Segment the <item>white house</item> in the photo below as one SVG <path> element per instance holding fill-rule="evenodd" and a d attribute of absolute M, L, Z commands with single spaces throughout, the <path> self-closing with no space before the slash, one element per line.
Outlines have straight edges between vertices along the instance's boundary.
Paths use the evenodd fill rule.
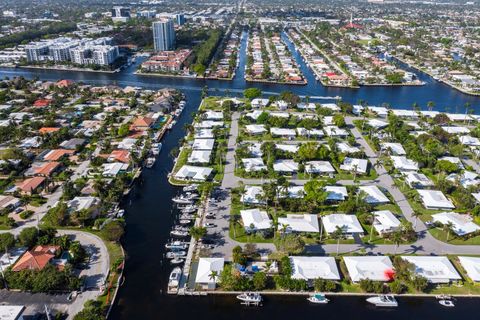
<path fill-rule="evenodd" d="M 329 161 L 307 161 L 305 165 L 305 172 L 309 173 L 310 174 L 329 174 L 334 173 L 336 172 L 334 168 L 330 163 Z"/>
<path fill-rule="evenodd" d="M 320 257 L 300 256 L 291 256 L 290 260 L 292 268 L 292 272 L 291 279 L 300 279 L 308 281 L 314 280 L 319 278 L 323 279 L 332 280 L 340 280 L 340 276 L 338 268 L 335 261 L 335 257 L 328 257 L 324 256 Z"/>
<path fill-rule="evenodd" d="M 392 263 L 388 256 L 344 256 L 343 258 L 350 277 L 353 282 L 357 282 L 368 279 L 374 281 L 389 281 L 393 280 L 394 271 Z"/>
<path fill-rule="evenodd" d="M 213 139 L 196 139 L 193 141 L 192 148 L 194 150 L 212 150 L 214 146 L 215 140 Z"/>
<path fill-rule="evenodd" d="M 430 187 L 434 185 L 433 183 L 425 174 L 416 172 L 408 172 L 406 173 L 405 174 L 405 181 L 410 187 L 415 188 L 426 188 Z"/>
<path fill-rule="evenodd" d="M 294 129 L 282 128 L 281 128 L 274 127 L 270 128 L 270 133 L 272 136 L 279 137 L 286 137 L 284 138 L 292 137 L 296 137 L 296 132 Z"/>
<path fill-rule="evenodd" d="M 324 132 L 322 130 L 318 129 L 311 129 L 309 130 L 305 128 L 296 128 L 297 132 L 299 136 L 309 136 L 318 137 L 322 137 L 324 136 Z"/>
<path fill-rule="evenodd" d="M 275 144 L 275 148 L 277 149 L 285 152 L 294 153 L 298 152 L 299 146 L 298 144 Z"/>
<path fill-rule="evenodd" d="M 446 180 L 452 181 L 453 183 L 457 183 L 457 180 L 464 188 L 468 188 L 470 186 L 475 186 L 479 184 L 480 184 L 480 179 L 478 179 L 478 174 L 474 172 L 465 170 L 460 174 L 456 173 L 452 173 L 446 177 Z"/>
<path fill-rule="evenodd" d="M 465 127 L 451 126 L 442 126 L 441 128 L 448 133 L 453 134 L 468 134 L 470 131 L 471 130 Z"/>
<path fill-rule="evenodd" d="M 188 163 L 192 164 L 199 163 L 204 164 L 208 164 L 210 161 L 212 151 L 210 150 L 193 150 L 191 154 L 189 156 L 187 160 Z"/>
<path fill-rule="evenodd" d="M 300 199 L 304 197 L 305 193 L 304 186 L 300 185 L 301 186 L 295 186 L 291 185 L 293 186 L 288 186 L 285 190 L 285 187 L 279 186 L 277 190 L 279 198 L 283 198 Z"/>
<path fill-rule="evenodd" d="M 252 119 L 253 120 L 257 120 L 258 118 L 264 111 L 258 110 L 253 110 L 252 112 L 246 113 L 246 115 L 245 116 Z"/>
<path fill-rule="evenodd" d="M 212 168 L 204 167 L 200 167 L 187 165 L 183 165 L 178 171 L 175 175 L 175 179 L 186 180 L 199 181 L 203 181 L 207 180 L 210 176 L 213 170 Z"/>
<path fill-rule="evenodd" d="M 420 276 L 425 277 L 429 282 L 434 283 L 449 283 L 452 281 L 456 281 L 461 280 L 461 277 L 455 268 L 446 256 L 401 256 L 401 258 L 414 265 L 415 269 L 415 273 Z"/>
<path fill-rule="evenodd" d="M 222 127 L 224 126 L 224 122 L 222 121 L 215 121 L 209 120 L 205 120 L 195 125 L 199 128 L 209 128 Z"/>
<path fill-rule="evenodd" d="M 476 147 L 480 146 L 480 139 L 470 136 L 467 135 L 459 137 L 459 141 L 464 145 L 468 146 L 472 146 Z"/>
<path fill-rule="evenodd" d="M 456 165 L 457 165 L 458 168 L 463 169 L 464 167 L 462 162 L 460 158 L 456 157 L 447 156 L 443 156 L 443 157 L 437 159 L 437 161 L 447 161 L 452 163 Z"/>
<path fill-rule="evenodd" d="M 198 266 L 195 281 L 196 284 L 201 286 L 206 289 L 215 289 L 217 283 L 221 272 L 222 272 L 224 265 L 224 258 L 199 258 Z M 214 275 L 218 275 L 215 277 Z"/>
<path fill-rule="evenodd" d="M 244 192 L 241 197 L 241 202 L 247 204 L 263 204 L 266 202 L 263 200 L 261 200 L 261 196 L 262 198 L 264 194 L 262 187 L 258 186 L 246 185 L 245 188 Z"/>
<path fill-rule="evenodd" d="M 367 172 L 368 164 L 368 160 L 355 158 L 346 157 L 343 163 L 340 167 L 340 169 L 346 171 L 355 172 L 359 174 L 366 174 Z"/>
<path fill-rule="evenodd" d="M 266 230 L 272 228 L 272 221 L 269 217 L 266 211 L 262 211 L 257 208 L 253 208 L 255 209 L 241 210 L 240 212 L 245 230 L 248 232 L 258 231 L 262 230 Z"/>
<path fill-rule="evenodd" d="M 102 175 L 106 177 L 114 177 L 120 173 L 125 171 L 128 170 L 129 165 L 128 163 L 114 162 L 112 163 L 106 163 L 102 164 L 102 171 L 103 169 Z"/>
<path fill-rule="evenodd" d="M 346 187 L 342 186 L 325 186 L 324 190 L 327 192 L 327 196 L 326 200 L 331 201 L 343 201 L 348 197 L 348 193 Z"/>
<path fill-rule="evenodd" d="M 344 137 L 348 136 L 348 131 L 337 126 L 325 126 L 324 128 L 325 134 L 331 137 Z"/>
<path fill-rule="evenodd" d="M 275 172 L 292 173 L 297 172 L 298 170 L 298 163 L 293 160 L 289 159 L 278 159 L 280 160 L 275 160 L 273 165 L 273 169 Z"/>
<path fill-rule="evenodd" d="M 351 146 L 346 142 L 337 142 L 336 147 L 337 147 L 339 152 L 343 153 L 348 154 L 356 153 L 361 151 L 360 148 Z"/>
<path fill-rule="evenodd" d="M 480 282 L 480 258 L 476 257 L 460 256 L 458 258 L 460 263 L 470 279 L 475 282 Z"/>
<path fill-rule="evenodd" d="M 358 188 L 360 193 L 362 190 L 366 195 L 365 201 L 370 204 L 380 204 L 389 203 L 390 201 L 386 195 L 376 186 L 372 185 L 373 186 L 361 186 Z"/>
<path fill-rule="evenodd" d="M 214 138 L 214 136 L 213 129 L 199 129 L 195 130 L 194 138 L 197 139 L 209 139 Z"/>
<path fill-rule="evenodd" d="M 286 233 L 295 232 L 308 232 L 317 233 L 320 231 L 319 226 L 318 219 L 317 215 L 313 214 L 287 214 L 287 217 L 278 217 L 278 227 L 280 230 L 284 226 L 286 226 Z"/>
<path fill-rule="evenodd" d="M 465 214 L 461 214 L 454 212 L 443 212 L 436 214 L 432 215 L 432 220 L 441 224 L 446 225 L 450 223 L 452 224 L 452 231 L 459 236 L 463 236 L 472 233 L 477 232 L 480 228 L 477 224 L 474 223 L 469 215 Z"/>
<path fill-rule="evenodd" d="M 380 117 L 384 118 L 388 116 L 388 109 L 384 107 L 368 106 L 367 109 L 375 113 Z"/>
<path fill-rule="evenodd" d="M 340 111 L 340 107 L 335 103 L 322 103 L 321 106 L 321 108 L 324 108 L 329 109 L 333 111 Z"/>
<path fill-rule="evenodd" d="M 223 120 L 223 112 L 219 111 L 215 111 L 209 110 L 203 114 L 203 118 L 207 120 Z"/>
<path fill-rule="evenodd" d="M 267 170 L 267 168 L 264 163 L 262 158 L 243 158 L 245 159 L 241 159 L 246 172 L 253 172 L 258 171 Z"/>
<path fill-rule="evenodd" d="M 330 214 L 322 217 L 322 222 L 326 232 L 330 234 L 336 231 L 338 227 L 342 229 L 345 235 L 351 235 L 356 234 L 363 235 L 364 231 L 360 223 L 355 215 L 339 214 Z"/>
<path fill-rule="evenodd" d="M 418 171 L 419 169 L 418 163 L 412 160 L 407 158 L 404 156 L 391 156 L 391 158 L 393 162 L 393 166 L 398 170 L 403 172 L 406 171 Z"/>
<path fill-rule="evenodd" d="M 391 211 L 387 210 L 383 210 L 381 211 L 377 211 L 373 212 L 374 216 L 374 221 L 373 226 L 377 232 L 381 235 L 392 232 L 396 230 L 400 227 L 401 223 L 399 220 Z"/>
<path fill-rule="evenodd" d="M 267 131 L 264 125 L 259 125 L 254 124 L 250 125 L 246 125 L 245 128 L 247 133 L 253 135 L 259 135 L 263 134 Z"/>
<path fill-rule="evenodd" d="M 251 101 L 251 106 L 254 108 L 262 108 L 267 106 L 269 102 L 269 100 L 268 99 L 256 98 Z"/>
<path fill-rule="evenodd" d="M 416 189 L 419 194 L 422 200 L 424 206 L 428 209 L 454 209 L 455 207 L 451 201 L 447 199 L 445 195 L 440 191 L 434 190 L 426 190 Z"/>
<path fill-rule="evenodd" d="M 377 119 L 371 119 L 367 122 L 369 126 L 375 129 L 380 129 L 384 128 L 388 126 L 388 123 L 384 121 Z"/>

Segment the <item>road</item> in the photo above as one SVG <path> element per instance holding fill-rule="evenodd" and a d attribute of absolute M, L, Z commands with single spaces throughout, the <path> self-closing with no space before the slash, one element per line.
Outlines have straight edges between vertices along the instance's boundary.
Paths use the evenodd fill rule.
<path fill-rule="evenodd" d="M 377 163 L 378 159 L 376 152 L 372 149 L 358 129 L 354 126 L 353 121 L 360 118 L 354 117 L 346 117 L 346 123 L 357 142 L 363 149 L 368 159 L 379 175 L 375 180 L 363 180 L 358 183 L 362 185 L 370 185 L 374 184 L 387 190 L 401 210 L 403 216 L 414 226 L 419 239 L 413 244 L 396 246 L 392 245 L 350 244 L 340 244 L 338 251 L 342 253 L 351 253 L 361 251 L 370 254 L 391 254 L 395 253 L 402 254 L 434 254 L 438 255 L 447 254 L 469 254 L 480 255 L 480 246 L 470 245 L 453 245 L 445 243 L 433 237 L 428 231 L 426 226 L 420 219 L 416 219 L 413 215 L 413 210 L 404 194 L 397 188 L 393 180 L 381 163 Z M 233 112 L 227 149 L 225 172 L 220 191 L 221 196 L 218 205 L 209 209 L 216 213 L 216 218 L 212 223 L 217 224 L 215 228 L 210 229 L 209 233 L 217 235 L 219 245 L 211 252 L 215 256 L 220 256 L 230 259 L 233 247 L 242 244 L 230 238 L 229 233 L 231 198 L 230 191 L 241 183 L 245 184 L 254 184 L 261 185 L 270 179 L 246 179 L 235 176 L 235 148 L 239 131 L 238 124 L 240 112 Z M 307 246 L 306 252 L 310 254 L 330 254 L 337 253 L 337 245 L 315 245 Z M 257 244 L 257 249 L 265 251 L 275 251 L 273 244 Z M 297 185 L 304 185 L 308 180 L 291 179 L 291 183 Z M 339 180 L 337 184 L 348 185 L 355 185 L 353 180 Z M 480 172 L 480 167 L 472 160 L 465 162 Z"/>

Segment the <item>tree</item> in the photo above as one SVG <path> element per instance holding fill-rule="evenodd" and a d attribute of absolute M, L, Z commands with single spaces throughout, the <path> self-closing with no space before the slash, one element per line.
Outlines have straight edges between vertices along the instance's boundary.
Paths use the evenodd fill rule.
<path fill-rule="evenodd" d="M 203 237 L 204 237 L 207 232 L 206 228 L 204 227 L 193 227 L 191 228 L 190 229 L 190 235 L 197 241 Z"/>
<path fill-rule="evenodd" d="M 102 305 L 101 301 L 89 300 L 85 303 L 83 310 L 76 314 L 73 319 L 76 320 L 104 320 L 105 318 L 103 315 Z"/>
<path fill-rule="evenodd" d="M 124 224 L 117 220 L 112 220 L 106 224 L 102 230 L 102 234 L 108 241 L 112 241 L 117 242 L 120 240 L 124 233 Z"/>
<path fill-rule="evenodd" d="M 336 228 L 334 232 L 332 234 L 332 238 L 337 240 L 336 256 L 337 255 L 338 257 L 339 251 L 340 240 L 344 238 L 344 232 L 345 226 L 339 227 L 341 226 L 336 226 Z"/>
<path fill-rule="evenodd" d="M 448 221 L 447 223 L 443 225 L 443 230 L 447 233 L 446 238 L 446 242 L 450 241 L 449 240 L 450 234 L 453 230 L 454 225 L 453 224 L 451 221 Z"/>
<path fill-rule="evenodd" d="M 130 131 L 129 126 L 129 124 L 123 124 L 118 128 L 117 132 L 117 136 L 119 137 L 123 137 L 127 136 Z"/>
<path fill-rule="evenodd" d="M 5 251 L 11 248 L 15 245 L 15 238 L 13 234 L 9 233 L 3 233 L 1 234 L 0 235 L 0 252 Z"/>
<path fill-rule="evenodd" d="M 396 230 L 398 231 L 394 231 L 391 235 L 391 239 L 392 241 L 395 245 L 394 255 L 396 255 L 397 251 L 397 250 L 399 246 L 402 241 L 402 235 L 401 230 Z"/>
<path fill-rule="evenodd" d="M 418 220 L 421 215 L 422 217 L 422 212 L 420 211 L 416 211 L 412 212 L 412 215 L 415 219 L 414 225 L 414 229 L 416 229 Z"/>
<path fill-rule="evenodd" d="M 337 114 L 333 116 L 333 120 L 334 124 L 340 128 L 344 127 L 346 126 L 346 122 L 344 116 L 340 114 Z"/>
<path fill-rule="evenodd" d="M 244 255 L 243 250 L 241 246 L 237 245 L 232 250 L 232 259 L 234 263 L 245 266 L 247 262 L 247 258 L 245 254 Z"/>
<path fill-rule="evenodd" d="M 35 227 L 29 227 L 22 230 L 19 235 L 19 240 L 21 244 L 22 245 L 29 248 L 33 247 L 36 243 L 38 238 L 39 233 L 37 228 Z"/>
<path fill-rule="evenodd" d="M 303 252 L 304 250 L 305 244 L 303 240 L 298 236 L 293 234 L 289 234 L 285 236 L 276 238 L 274 242 L 274 243 L 277 249 L 278 250 L 285 253 L 290 254 L 299 254 Z"/>
<path fill-rule="evenodd" d="M 214 270 L 212 270 L 209 275 L 209 279 L 213 281 L 215 284 L 216 282 L 216 281 L 219 276 L 218 271 Z"/>
<path fill-rule="evenodd" d="M 262 91 L 260 89 L 256 88 L 247 88 L 249 89 L 245 89 L 243 95 L 244 93 L 244 97 L 250 100 L 252 100 L 261 96 L 262 95 Z"/>
<path fill-rule="evenodd" d="M 263 272 L 256 272 L 253 277 L 253 285 L 255 290 L 259 291 L 265 289 L 267 284 L 267 277 L 265 273 Z"/>
<path fill-rule="evenodd" d="M 412 282 L 415 289 L 422 292 L 428 287 L 428 281 L 425 277 L 419 276 L 415 276 Z"/>
<path fill-rule="evenodd" d="M 316 143 L 312 142 L 308 142 L 301 145 L 298 150 L 298 155 L 301 160 L 312 160 L 316 158 L 317 158 L 318 150 L 318 146 Z"/>

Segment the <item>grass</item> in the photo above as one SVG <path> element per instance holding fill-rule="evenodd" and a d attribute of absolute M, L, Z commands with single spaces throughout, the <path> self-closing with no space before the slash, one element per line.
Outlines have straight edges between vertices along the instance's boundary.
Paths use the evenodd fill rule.
<path fill-rule="evenodd" d="M 455 236 L 451 231 L 449 236 L 448 243 L 447 240 L 447 233 L 446 231 L 439 228 L 431 228 L 433 229 L 429 229 L 430 234 L 439 240 L 450 244 L 457 245 L 480 245 L 480 235 L 474 237 L 468 238 L 464 238 Z"/>

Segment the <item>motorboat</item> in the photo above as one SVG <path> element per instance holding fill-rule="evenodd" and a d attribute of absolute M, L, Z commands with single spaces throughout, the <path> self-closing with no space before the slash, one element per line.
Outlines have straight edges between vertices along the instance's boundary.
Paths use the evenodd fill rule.
<path fill-rule="evenodd" d="M 124 209 L 120 209 L 116 214 L 117 219 L 118 218 L 122 218 L 124 216 L 125 212 L 125 211 Z"/>
<path fill-rule="evenodd" d="M 195 216 L 190 214 L 183 214 L 179 217 L 181 221 L 182 220 L 190 220 L 195 219 Z"/>
<path fill-rule="evenodd" d="M 236 296 L 237 299 L 243 302 L 242 303 L 242 304 L 251 305 L 249 304 L 256 305 L 260 305 L 260 304 L 262 301 L 262 296 L 259 294 L 261 293 L 253 292 L 245 292 L 241 294 Z"/>
<path fill-rule="evenodd" d="M 177 294 L 180 281 L 182 274 L 182 269 L 179 267 L 175 267 L 170 274 L 168 283 L 167 292 L 169 294 Z"/>
<path fill-rule="evenodd" d="M 184 196 L 178 196 L 180 197 L 176 197 L 172 198 L 172 200 L 174 203 L 181 204 L 192 204 L 193 202 L 193 200 L 188 198 L 182 197 Z"/>
<path fill-rule="evenodd" d="M 179 223 L 182 225 L 187 225 L 191 223 L 191 220 L 187 219 L 183 219 L 179 220 Z"/>
<path fill-rule="evenodd" d="M 147 157 L 146 163 L 146 167 L 149 168 L 153 167 L 153 166 L 155 163 L 156 159 L 153 157 L 149 157 L 148 159 Z"/>
<path fill-rule="evenodd" d="M 160 152 L 162 148 L 162 143 L 155 143 L 157 144 L 153 144 L 151 149 L 151 153 L 154 155 L 158 155 Z"/>
<path fill-rule="evenodd" d="M 443 294 L 439 295 L 437 295 L 434 297 L 438 300 L 450 300 L 453 298 L 449 295 Z"/>
<path fill-rule="evenodd" d="M 455 307 L 455 306 L 452 300 L 446 299 L 441 299 L 443 300 L 438 300 L 438 303 L 443 306 L 448 307 Z"/>
<path fill-rule="evenodd" d="M 329 301 L 324 294 L 320 293 L 315 293 L 315 294 L 307 298 L 307 300 L 313 303 L 318 304 L 327 304 Z"/>
<path fill-rule="evenodd" d="M 186 206 L 182 208 L 181 207 L 181 212 L 186 214 L 195 212 L 198 208 L 197 206 L 193 205 L 188 205 L 190 206 Z"/>
<path fill-rule="evenodd" d="M 186 254 L 186 252 L 184 251 L 179 251 L 175 252 L 168 252 L 167 251 L 166 256 L 168 259 L 179 258 L 184 257 Z"/>
<path fill-rule="evenodd" d="M 393 295 L 378 295 L 378 296 L 367 298 L 366 301 L 378 307 L 397 307 L 398 303 Z"/>
<path fill-rule="evenodd" d="M 188 192 L 197 191 L 198 187 L 198 185 L 196 184 L 191 184 L 193 185 L 189 185 L 182 188 L 183 192 Z"/>
<path fill-rule="evenodd" d="M 178 241 L 174 241 L 165 245 L 166 250 L 167 249 L 176 250 L 182 250 L 187 249 L 189 245 L 187 242 Z"/>
<path fill-rule="evenodd" d="M 178 237 L 186 237 L 190 234 L 189 233 L 188 231 L 177 230 L 173 230 L 169 233 L 173 236 Z"/>
<path fill-rule="evenodd" d="M 184 262 L 184 259 L 180 258 L 177 258 L 170 260 L 170 263 L 173 264 L 180 264 Z"/>

